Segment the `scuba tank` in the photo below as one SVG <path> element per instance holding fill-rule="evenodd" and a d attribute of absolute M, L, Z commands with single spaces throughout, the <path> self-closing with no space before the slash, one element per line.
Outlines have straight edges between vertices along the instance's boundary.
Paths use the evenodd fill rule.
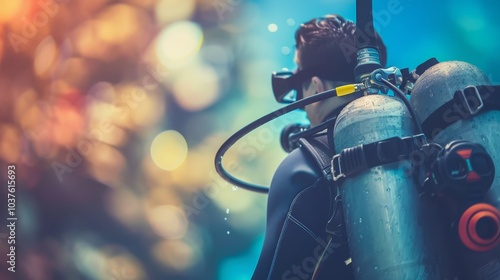
<path fill-rule="evenodd" d="M 405 138 L 405 142 L 422 142 L 421 136 L 413 136 L 415 131 L 410 114 L 401 100 L 386 95 L 376 94 L 362 97 L 348 104 L 339 114 L 334 131 L 334 145 L 336 151 L 343 151 L 338 156 L 340 163 L 335 165 L 334 175 L 336 179 L 352 170 L 359 170 L 355 176 L 348 176 L 339 183 L 344 211 L 344 216 L 355 276 L 356 279 L 454 279 L 449 258 L 443 229 L 438 220 L 436 205 L 427 197 L 419 196 L 418 189 L 411 175 L 410 160 L 397 161 L 393 159 L 391 163 L 368 168 L 366 162 L 377 158 L 384 162 L 384 157 L 399 157 L 398 147 L 403 148 L 401 137 L 410 136 Z M 356 151 L 364 148 L 364 155 Z M 372 150 L 370 143 L 378 144 Z"/>
<path fill-rule="evenodd" d="M 426 180 L 422 186 L 428 191 L 440 194 L 444 198 L 440 201 L 449 206 L 449 224 L 453 225 L 451 234 L 454 238 L 454 249 L 459 258 L 459 265 L 466 279 L 491 280 L 500 278 L 500 212 L 500 148 L 499 144 L 500 134 L 500 111 L 498 105 L 499 92 L 495 91 L 486 75 L 476 67 L 468 63 L 457 61 L 450 61 L 436 64 L 424 72 L 417 80 L 411 94 L 411 101 L 422 123 L 423 129 L 428 138 L 443 146 L 451 142 L 440 154 L 451 154 L 454 149 L 462 153 L 463 158 L 471 158 L 473 172 L 477 171 L 471 155 L 464 155 L 464 151 L 474 151 L 475 147 L 479 152 L 490 156 L 493 162 L 482 163 L 483 172 L 497 169 L 497 173 L 487 175 L 491 177 L 483 187 L 474 179 L 479 176 L 475 174 L 464 182 L 449 182 L 448 176 L 436 168 L 430 171 L 432 177 L 442 180 Z M 470 145 L 469 149 L 456 149 L 457 145 Z"/>
<path fill-rule="evenodd" d="M 429 197 L 421 196 L 413 176 L 413 170 L 410 160 L 411 152 L 427 143 L 416 114 L 403 93 L 396 85 L 401 85 L 404 81 L 400 70 L 394 67 L 382 69 L 375 41 L 374 29 L 365 28 L 373 22 L 371 1 L 357 0 L 356 5 L 357 26 L 356 30 L 357 62 L 354 72 L 355 80 L 366 85 L 365 96 L 357 99 L 346 105 L 337 117 L 332 138 L 333 149 L 338 152 L 332 159 L 332 175 L 338 186 L 342 200 L 345 225 L 355 279 L 359 280 L 386 279 L 454 279 L 454 274 L 445 235 L 445 230 L 440 224 L 437 205 Z M 387 92 L 387 87 L 393 90 L 399 99 L 378 92 Z M 362 40 L 364 30 L 367 34 L 367 41 Z"/>

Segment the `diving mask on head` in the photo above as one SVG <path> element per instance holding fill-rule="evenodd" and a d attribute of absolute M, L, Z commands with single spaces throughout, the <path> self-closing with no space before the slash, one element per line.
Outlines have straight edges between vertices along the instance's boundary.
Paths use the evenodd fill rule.
<path fill-rule="evenodd" d="M 271 78 L 273 94 L 278 103 L 286 104 L 298 101 L 304 98 L 303 91 L 303 83 L 309 81 L 312 77 L 317 76 L 323 79 L 338 81 L 347 81 L 351 79 L 341 70 L 337 70 L 329 64 L 325 64 L 292 71 L 287 71 L 273 72 Z M 348 84 L 350 82 L 343 82 L 344 84 Z"/>

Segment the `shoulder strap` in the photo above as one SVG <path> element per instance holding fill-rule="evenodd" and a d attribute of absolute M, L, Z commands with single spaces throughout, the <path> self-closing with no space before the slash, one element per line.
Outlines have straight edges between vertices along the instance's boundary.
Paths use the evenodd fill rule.
<path fill-rule="evenodd" d="M 299 142 L 313 157 L 318 165 L 318 167 L 322 170 L 322 174 L 327 177 L 328 180 L 332 179 L 331 174 L 331 161 L 334 154 L 333 150 L 328 146 L 328 140 L 326 135 L 321 135 L 323 136 L 319 136 L 312 138 L 300 138 Z"/>
<path fill-rule="evenodd" d="M 348 243 L 343 216 L 342 202 L 340 198 L 340 194 L 335 182 L 333 180 L 331 169 L 331 162 L 332 158 L 335 153 L 333 148 L 330 148 L 329 141 L 330 136 L 333 134 L 333 129 L 332 132 L 328 131 L 326 135 L 323 135 L 312 138 L 301 138 L 299 141 L 302 146 L 311 154 L 321 169 L 324 176 L 329 182 L 329 186 L 333 187 L 334 192 L 330 191 L 331 207 L 329 211 L 329 218 L 326 224 L 325 230 L 328 234 L 329 242 L 333 246 L 340 246 Z M 325 265 L 321 257 L 317 264 L 313 277 L 315 279 L 316 274 L 322 265 Z M 329 247 L 328 245 L 324 250 L 323 255 Z"/>

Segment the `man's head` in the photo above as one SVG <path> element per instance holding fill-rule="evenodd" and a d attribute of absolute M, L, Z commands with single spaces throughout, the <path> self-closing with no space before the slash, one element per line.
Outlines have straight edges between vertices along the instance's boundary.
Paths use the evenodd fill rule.
<path fill-rule="evenodd" d="M 304 95 L 297 98 L 303 98 L 345 84 L 354 83 L 354 69 L 357 63 L 355 37 L 354 33 L 356 28 L 355 24 L 351 21 L 347 21 L 341 15 L 328 15 L 328 16 L 311 20 L 301 25 L 295 34 L 295 39 L 296 49 L 295 60 L 298 66 L 298 72 L 304 72 L 308 75 L 302 75 L 302 81 L 298 81 L 296 88 L 300 94 L 301 91 Z M 360 95 L 359 94 L 332 98 L 306 106 L 306 111 L 313 127 L 320 123 L 333 112 L 336 111 Z M 380 54 L 381 65 L 385 66 L 387 58 L 386 48 L 380 36 L 376 33 L 378 49 Z"/>
<path fill-rule="evenodd" d="M 333 80 L 340 79 L 350 83 L 354 82 L 354 69 L 356 65 L 356 49 L 355 34 L 356 26 L 352 21 L 346 20 L 341 15 L 327 15 L 327 16 L 313 19 L 301 25 L 295 34 L 296 60 L 300 69 L 321 68 L 321 70 L 326 67 L 328 71 L 322 71 L 323 77 Z M 378 34 L 376 33 L 378 47 L 382 66 L 385 66 L 387 57 L 386 47 Z"/>

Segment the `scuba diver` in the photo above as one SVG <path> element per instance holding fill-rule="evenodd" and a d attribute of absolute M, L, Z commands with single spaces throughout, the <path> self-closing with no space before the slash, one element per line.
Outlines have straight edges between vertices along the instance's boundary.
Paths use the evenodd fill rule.
<path fill-rule="evenodd" d="M 256 280 L 271 279 L 353 279 L 353 274 L 349 259 L 348 248 L 345 234 L 343 230 L 341 213 L 336 204 L 337 191 L 324 177 L 320 166 L 316 161 L 314 151 L 305 144 L 291 151 L 275 172 L 269 191 L 265 239 L 260 257 L 252 279 Z M 284 102 L 284 96 L 294 89 L 297 100 L 346 84 L 354 82 L 354 69 L 356 65 L 355 36 L 355 24 L 339 15 L 330 15 L 313 19 L 301 25 L 295 34 L 296 53 L 295 58 L 298 68 L 294 73 L 273 73 L 273 91 L 278 102 Z M 310 125 L 314 127 L 328 119 L 334 120 L 344 106 L 353 100 L 362 96 L 361 92 L 342 97 L 334 97 L 305 106 Z M 311 145 L 323 147 L 325 152 L 329 153 L 325 135 L 317 134 L 312 139 L 308 139 Z M 386 48 L 381 38 L 377 34 L 377 43 L 380 54 L 382 67 L 386 62 Z M 339 213 L 332 222 L 330 233 L 326 231 L 327 223 L 335 210 Z M 316 267 L 320 260 L 325 263 L 320 271 Z"/>
<path fill-rule="evenodd" d="M 367 280 L 378 279 L 500 280 L 500 173 L 496 172 L 500 159 L 498 140 L 500 128 L 500 86 L 494 86 L 484 73 L 473 65 L 459 61 L 439 62 L 433 57 L 412 70 L 394 67 L 384 68 L 387 58 L 386 47 L 373 28 L 371 0 L 356 0 L 356 24 L 336 14 L 314 19 L 300 26 L 295 35 L 297 71 L 272 73 L 273 94 L 279 103 L 293 102 L 252 122 L 231 136 L 219 149 L 215 158 L 216 171 L 228 182 L 252 191 L 269 193 L 264 244 L 252 280 L 347 279 Z M 284 128 L 280 143 L 289 154 L 276 170 L 269 188 L 248 183 L 232 176 L 222 166 L 223 155 L 235 142 L 260 125 L 299 108 L 304 108 L 311 123 L 309 127 L 293 124 Z"/>

